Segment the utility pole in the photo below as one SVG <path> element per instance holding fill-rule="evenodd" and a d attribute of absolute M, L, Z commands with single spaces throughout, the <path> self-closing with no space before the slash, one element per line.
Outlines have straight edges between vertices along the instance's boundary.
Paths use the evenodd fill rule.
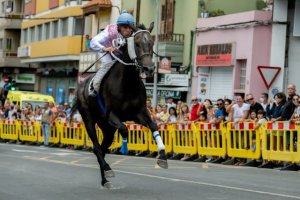
<path fill-rule="evenodd" d="M 160 24 L 159 26 L 160 14 L 160 10 L 161 2 L 160 0 L 156 0 L 156 25 L 155 42 L 155 52 L 159 54 L 158 49 L 158 39 Z M 157 102 L 157 91 L 158 73 L 158 64 L 159 58 L 157 55 L 155 58 L 155 68 L 154 75 L 153 92 L 153 98 L 152 103 L 153 101 L 153 106 L 155 106 L 156 108 Z"/>

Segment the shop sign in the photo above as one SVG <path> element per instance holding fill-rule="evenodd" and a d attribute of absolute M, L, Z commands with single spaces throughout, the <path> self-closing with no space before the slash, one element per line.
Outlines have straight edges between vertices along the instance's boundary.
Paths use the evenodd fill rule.
<path fill-rule="evenodd" d="M 168 90 L 157 90 L 157 97 L 163 97 L 170 96 L 174 98 L 175 99 L 180 99 L 181 97 L 181 93 L 180 91 Z M 146 89 L 146 92 L 148 97 L 152 97 L 153 95 L 153 89 Z"/>
<path fill-rule="evenodd" d="M 35 84 L 35 75 L 33 74 L 17 74 L 16 77 L 16 83 L 22 83 L 31 84 Z"/>
<path fill-rule="evenodd" d="M 184 74 L 165 74 L 165 85 L 179 86 L 183 86 L 188 87 L 189 85 L 189 80 L 188 75 Z"/>
<path fill-rule="evenodd" d="M 221 44 L 205 45 L 201 45 L 197 47 L 196 64 L 196 66 L 233 66 L 232 45 L 231 43 L 227 43 L 225 44 Z"/>

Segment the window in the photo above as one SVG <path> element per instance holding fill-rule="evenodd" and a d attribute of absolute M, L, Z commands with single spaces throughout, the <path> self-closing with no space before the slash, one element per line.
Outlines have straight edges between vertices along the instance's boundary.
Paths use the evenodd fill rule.
<path fill-rule="evenodd" d="M 23 42 L 25 45 L 28 41 L 28 37 L 27 39 L 28 35 L 28 29 L 24 29 L 23 32 Z"/>
<path fill-rule="evenodd" d="M 37 28 L 38 32 L 38 36 L 37 41 L 41 41 L 42 39 L 42 34 L 43 36 L 42 29 L 42 25 L 39 25 Z"/>
<path fill-rule="evenodd" d="M 3 39 L 0 39 L 0 50 L 3 50 Z"/>
<path fill-rule="evenodd" d="M 62 29 L 61 27 L 62 32 L 62 36 L 67 36 L 68 34 L 68 18 L 65 18 L 61 20 L 61 21 Z"/>
<path fill-rule="evenodd" d="M 34 42 L 35 40 L 35 27 L 31 27 L 33 28 L 30 28 L 30 42 Z"/>
<path fill-rule="evenodd" d="M 1 3 L 1 13 L 5 13 L 5 1 L 4 1 L 2 2 Z"/>
<path fill-rule="evenodd" d="M 240 88 L 241 89 L 245 89 L 246 79 L 246 60 L 241 60 L 239 61 L 240 65 L 240 86 L 239 84 Z"/>
<path fill-rule="evenodd" d="M 54 21 L 52 24 L 52 29 L 53 27 L 52 32 L 52 38 L 57 38 L 58 36 L 58 21 Z"/>
<path fill-rule="evenodd" d="M 12 39 L 10 38 L 6 38 L 6 50 L 11 50 L 12 48 Z"/>
<path fill-rule="evenodd" d="M 82 35 L 83 31 L 82 30 L 82 21 L 83 23 L 82 18 L 75 18 L 74 27 L 74 35 Z"/>
<path fill-rule="evenodd" d="M 13 12 L 14 8 L 14 2 L 11 0 L 9 1 L 7 1 L 6 12 L 6 13 L 10 13 Z"/>
<path fill-rule="evenodd" d="M 50 23 L 46 23 L 45 26 L 45 38 L 47 41 L 50 37 Z"/>

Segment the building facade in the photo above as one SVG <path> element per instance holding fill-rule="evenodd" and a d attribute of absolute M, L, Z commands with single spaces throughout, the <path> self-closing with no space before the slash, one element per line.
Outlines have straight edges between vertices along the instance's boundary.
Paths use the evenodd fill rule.
<path fill-rule="evenodd" d="M 33 19 L 24 19 L 22 23 L 21 44 L 18 50 L 18 55 L 21 59 L 21 62 L 36 70 L 35 83 L 35 90 L 42 93 L 52 95 L 57 103 L 72 102 L 77 81 L 78 68 L 80 57 L 80 53 L 85 46 L 84 42 L 83 27 L 84 21 L 81 7 L 88 2 L 79 0 L 75 1 L 65 0 L 26 0 L 24 11 L 24 15 Z"/>
<path fill-rule="evenodd" d="M 17 83 L 17 89 L 24 90 L 33 90 L 34 86 L 32 77 L 34 70 L 28 68 L 28 65 L 20 62 L 20 59 L 17 58 L 17 50 L 20 43 L 21 31 L 21 25 L 23 13 L 24 1 L 20 0 L 0 0 L 0 13 L 2 17 L 0 20 L 0 82 L 0 87 L 3 87 L 4 83 L 3 79 L 8 79 L 9 76 L 11 80 L 12 79 L 16 79 Z M 28 77 L 27 82 L 23 77 Z"/>
<path fill-rule="evenodd" d="M 285 93 L 288 84 L 291 83 L 295 84 L 298 90 L 295 92 L 299 93 L 300 83 L 299 79 L 300 69 L 299 67 L 300 63 L 300 59 L 299 55 L 300 51 L 300 0 L 274 0 L 274 4 L 273 19 L 274 22 L 272 32 L 271 54 L 270 63 L 271 66 L 276 66 L 281 68 L 281 71 L 269 90 L 269 94 L 273 95 L 280 91 L 284 91 Z"/>
<path fill-rule="evenodd" d="M 220 98 L 227 97 L 231 99 L 238 94 L 244 95 L 248 93 L 253 93 L 257 98 L 262 92 L 266 92 L 266 87 L 262 79 L 259 74 L 258 66 L 268 66 L 270 59 L 271 37 L 272 26 L 271 21 L 272 17 L 272 13 L 268 11 L 251 11 L 240 13 L 208 18 L 199 18 L 196 31 L 195 62 L 194 64 L 196 67 L 193 72 L 192 93 L 197 95 L 203 99 L 209 98 L 214 101 Z"/>

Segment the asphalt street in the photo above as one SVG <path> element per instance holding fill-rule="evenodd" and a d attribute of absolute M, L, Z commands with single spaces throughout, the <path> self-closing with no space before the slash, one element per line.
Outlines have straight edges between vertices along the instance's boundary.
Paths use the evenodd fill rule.
<path fill-rule="evenodd" d="M 100 174 L 98 164 L 94 155 L 88 152 L 62 149 L 0 143 L 0 200 L 54 200 L 58 199 L 71 200 L 128 200 L 166 200 L 170 199 L 199 200 L 265 200 L 300 199 L 300 172 L 289 172 L 272 169 L 263 169 L 235 166 L 225 166 L 217 164 L 213 164 L 177 161 L 169 161 L 169 169 L 161 169 L 155 165 L 155 159 L 129 156 L 107 155 L 106 159 L 114 171 L 117 177 L 110 179 L 114 187 L 110 189 L 103 189 L 100 184 Z"/>

